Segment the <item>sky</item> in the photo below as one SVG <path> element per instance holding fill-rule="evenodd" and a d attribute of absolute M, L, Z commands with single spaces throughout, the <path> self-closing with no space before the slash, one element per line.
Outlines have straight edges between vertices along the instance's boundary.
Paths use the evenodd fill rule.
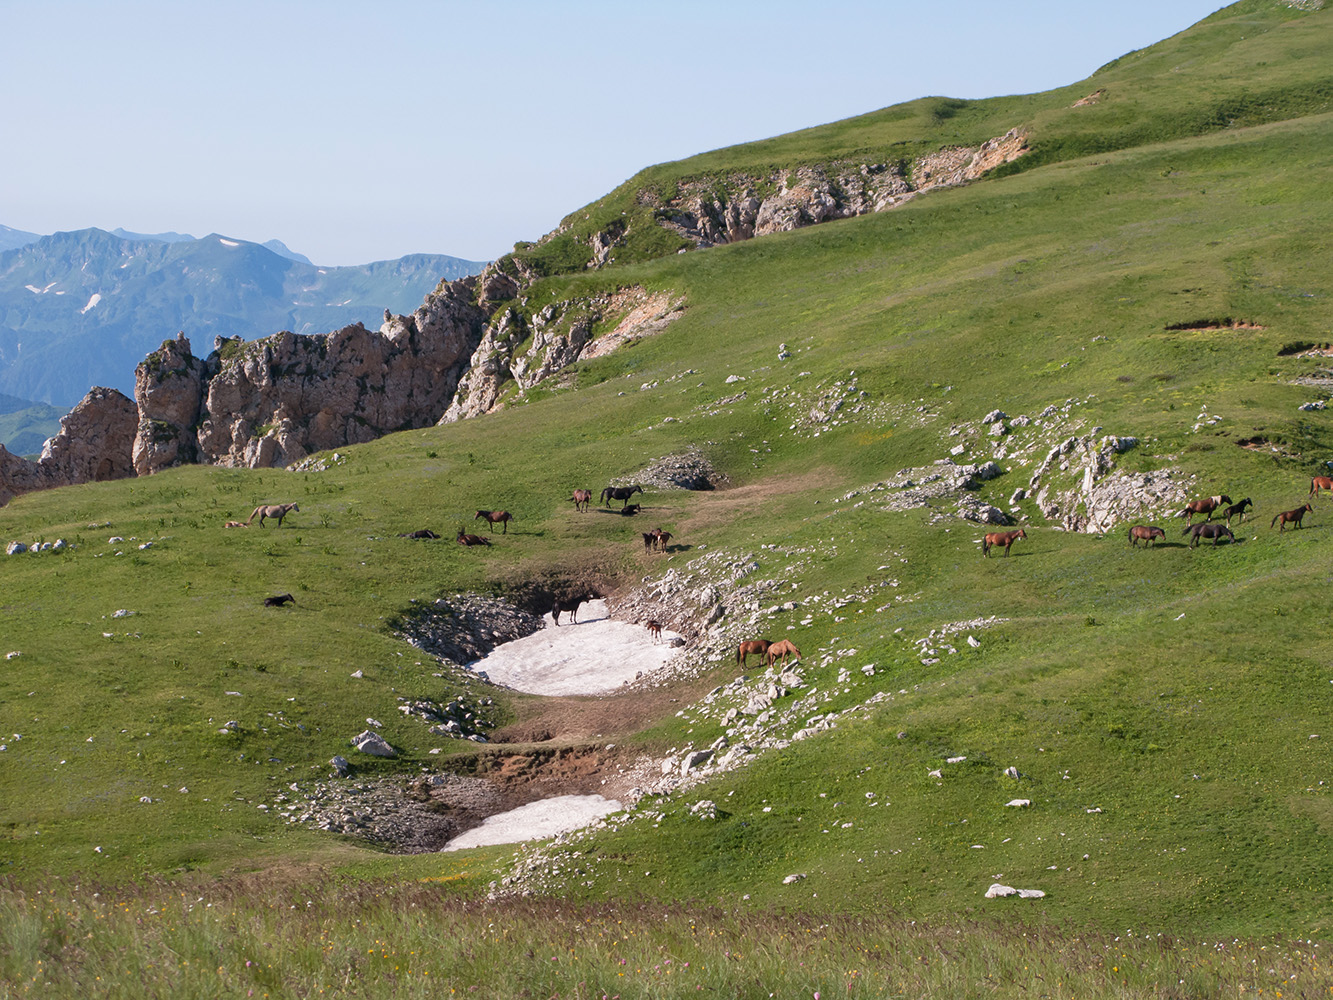
<path fill-rule="evenodd" d="M 319 264 L 349 265 L 425 252 L 488 261 L 555 228 L 564 216 L 603 195 L 645 166 L 846 118 L 926 95 L 977 98 L 1045 90 L 1082 80 L 1108 61 L 1181 31 L 1224 5 L 1220 0 L 1121 0 L 1111 5 L 1050 0 L 850 1 L 830 8 L 785 1 L 502 0 L 491 3 L 413 0 L 234 0 L 225 4 L 183 0 L 0 0 L 0 224 L 40 234 L 88 228 L 223 235 L 258 242 L 276 238 Z"/>

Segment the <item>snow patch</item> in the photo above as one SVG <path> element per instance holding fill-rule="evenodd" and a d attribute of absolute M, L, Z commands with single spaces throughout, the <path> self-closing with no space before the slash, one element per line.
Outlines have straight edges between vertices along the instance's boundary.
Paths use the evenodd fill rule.
<path fill-rule="evenodd" d="M 240 243 L 236 241 L 232 241 L 224 238 L 220 238 L 219 242 L 225 246 L 232 247 L 236 247 L 240 246 Z"/>
<path fill-rule="evenodd" d="M 99 303 L 102 297 L 100 293 L 93 293 L 85 307 L 81 310 L 81 314 L 85 314 Z"/>
<path fill-rule="evenodd" d="M 482 824 L 452 839 L 445 847 L 446 851 L 553 837 L 582 827 L 602 817 L 623 808 L 619 801 L 592 794 L 560 796 L 531 803 L 510 811 L 490 816 Z"/>

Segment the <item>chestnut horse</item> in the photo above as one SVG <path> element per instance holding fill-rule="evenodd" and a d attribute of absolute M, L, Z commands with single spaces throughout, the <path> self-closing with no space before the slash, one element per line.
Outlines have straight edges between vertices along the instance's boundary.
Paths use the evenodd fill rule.
<path fill-rule="evenodd" d="M 492 533 L 494 523 L 501 523 L 504 529 L 502 533 L 507 535 L 507 523 L 514 518 L 508 511 L 497 511 L 477 510 L 474 520 L 482 518 L 486 519 Z"/>
<path fill-rule="evenodd" d="M 769 640 L 761 639 L 742 641 L 737 648 L 736 663 L 743 666 L 745 665 L 749 655 L 754 654 L 762 656 L 767 654 L 772 644 Z"/>
<path fill-rule="evenodd" d="M 1235 542 L 1235 536 L 1228 527 L 1220 523 L 1203 522 L 1198 525 L 1194 525 L 1186 528 L 1182 534 L 1192 534 L 1190 547 L 1195 548 L 1201 538 L 1211 538 L 1215 547 L 1224 536 Z"/>
<path fill-rule="evenodd" d="M 1024 528 L 1019 530 L 1009 532 L 987 533 L 983 539 L 983 556 L 989 557 L 989 549 L 995 545 L 1003 545 L 1005 552 L 1005 556 L 1008 556 L 1010 547 L 1018 538 L 1027 539 Z"/>
<path fill-rule="evenodd" d="M 586 512 L 593 495 L 590 490 L 582 489 L 575 489 L 571 498 L 575 505 L 577 510 Z"/>
<path fill-rule="evenodd" d="M 1155 539 L 1165 539 L 1165 532 L 1161 527 L 1137 525 L 1130 528 L 1128 536 L 1132 546 L 1136 547 L 1139 540 L 1145 541 L 1145 547 L 1151 547 Z"/>
<path fill-rule="evenodd" d="M 1206 521 L 1211 521 L 1212 512 L 1224 503 L 1233 504 L 1232 498 L 1223 494 L 1193 501 L 1175 516 L 1187 518 L 1187 527 L 1192 525 L 1192 519 L 1195 514 L 1206 514 Z"/>
<path fill-rule="evenodd" d="M 655 620 L 649 620 L 644 624 L 651 636 L 654 643 L 659 642 L 661 637 L 662 625 Z"/>
<path fill-rule="evenodd" d="M 1302 520 L 1306 512 L 1312 512 L 1312 505 L 1308 503 L 1297 509 L 1281 512 L 1275 516 L 1269 527 L 1278 525 L 1280 532 L 1284 530 L 1287 523 L 1294 523 L 1297 529 L 1302 528 Z"/>
<path fill-rule="evenodd" d="M 784 667 L 789 654 L 798 661 L 801 657 L 801 652 L 791 641 L 783 639 L 770 645 L 766 654 L 767 663 L 771 667 L 775 660 L 779 659 Z"/>
<path fill-rule="evenodd" d="M 491 544 L 488 538 L 471 534 L 466 534 L 460 529 L 457 535 L 456 541 L 461 545 L 466 546 L 477 546 L 481 545 L 488 546 Z"/>
<path fill-rule="evenodd" d="M 1320 490 L 1327 491 L 1333 495 L 1333 478 L 1320 476 L 1312 478 L 1311 483 L 1310 496 L 1317 496 Z"/>

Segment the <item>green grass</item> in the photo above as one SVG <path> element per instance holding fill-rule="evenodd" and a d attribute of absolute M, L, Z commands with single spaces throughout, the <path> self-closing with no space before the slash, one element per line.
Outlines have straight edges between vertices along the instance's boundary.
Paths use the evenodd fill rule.
<path fill-rule="evenodd" d="M 328 930 L 341 969 L 364 944 L 438 948 L 440 930 L 395 926 L 377 897 L 438 906 L 480 934 L 479 896 L 515 862 L 510 850 L 406 858 L 281 822 L 270 807 L 290 783 L 316 780 L 372 715 L 403 756 L 361 765 L 367 775 L 414 774 L 473 747 L 444 746 L 394 709 L 398 696 L 452 697 L 469 683 L 393 637 L 391 623 L 417 603 L 465 589 L 512 593 L 537 581 L 598 575 L 626 587 L 712 551 L 753 556 L 759 578 L 790 580 L 801 611 L 774 624 L 799 643 L 822 713 L 885 697 L 869 711 L 708 784 L 641 807 L 662 814 L 553 848 L 583 873 L 548 882 L 562 921 L 633 905 L 653 948 L 674 949 L 689 907 L 714 907 L 720 924 L 778 913 L 750 948 L 770 957 L 759 974 L 741 973 L 701 946 L 710 986 L 744 996 L 832 988 L 879 934 L 906 936 L 882 952 L 873 994 L 981 994 L 987 941 L 1009 961 L 1000 996 L 1022 992 L 1021 964 L 1067 965 L 1082 969 L 1067 995 L 1206 995 L 1236 984 L 1292 991 L 1192 942 L 1328 936 L 1332 643 L 1325 624 L 1331 501 L 1321 497 L 1304 531 L 1277 533 L 1268 519 L 1300 502 L 1333 451 L 1329 412 L 1295 408 L 1327 392 L 1292 382 L 1325 367 L 1282 348 L 1330 341 L 1331 114 L 1275 100 L 1271 121 L 1205 128 L 1194 107 L 1287 88 L 1318 94 L 1333 15 L 1244 3 L 1059 93 L 946 107 L 932 100 L 671 167 L 696 173 L 898 142 L 993 134 L 1020 109 L 1062 157 L 877 215 L 585 275 L 556 273 L 529 289 L 529 307 L 635 284 L 683 296 L 686 312 L 664 332 L 577 367 L 577 392 L 535 393 L 486 418 L 400 434 L 344 450 L 345 461 L 319 474 L 196 468 L 24 496 L 0 510 L 0 540 L 70 540 L 74 550 L 0 559 L 0 653 L 0 727 L 6 923 L 17 928 L 0 987 L 16 996 L 48 953 L 63 987 L 86 980 L 66 944 L 114 913 L 73 883 L 135 907 L 158 905 L 143 879 L 234 893 L 236 911 L 278 903 L 245 879 L 276 877 L 327 917 L 249 929 L 277 990 L 310 994 L 330 967 L 306 943 Z M 1189 492 L 1253 497 L 1256 511 L 1233 546 L 1186 548 L 1175 520 L 1159 550 L 1131 550 L 1120 527 L 1101 538 L 1053 530 L 1035 512 L 1010 558 L 980 559 L 975 524 L 880 510 L 875 494 L 843 495 L 946 456 L 956 440 L 973 441 L 967 460 L 990 456 L 978 422 L 990 408 L 1031 415 L 1076 400 L 1059 424 L 1015 435 L 1037 449 L 979 492 L 1002 507 L 1053 442 L 1094 429 L 1141 439 L 1119 462 L 1127 470 L 1176 468 L 1194 476 Z M 689 549 L 646 562 L 630 522 L 571 510 L 570 490 L 600 487 L 692 444 L 740 486 L 768 490 L 766 499 L 738 505 L 732 492 L 648 495 L 649 513 Z M 669 714 L 615 742 L 656 753 L 720 736 L 718 718 L 685 697 Z M 517 944 L 490 944 L 505 970 L 492 995 L 615 986 L 604 954 L 593 978 L 534 971 Z M 771 956 L 832 913 L 860 928 L 813 958 L 821 973 L 807 981 Z M 114 964 L 134 929 L 119 915 L 115 932 L 93 932 L 98 973 L 160 984 L 181 973 Z M 994 616 L 1007 619 L 930 665 L 912 643 L 945 623 Z M 482 552 L 447 541 L 480 507 L 513 511 L 511 530 Z M 962 931 L 963 975 L 894 958 Z M 1152 935 L 1123 983 L 1107 976 L 1104 953 L 1125 930 Z M 262 502 L 299 502 L 284 528 L 223 529 Z M 47 945 L 37 889 L 56 892 L 77 932 Z M 227 992 L 254 975 L 220 959 L 194 987 Z M 483 982 L 462 945 L 449 947 L 451 988 Z M 995 880 L 1048 892 L 1039 903 L 983 899 Z M 1286 945 L 1283 968 L 1323 987 L 1323 972 Z M 222 934 L 181 916 L 200 961 Z M 320 886 L 331 871 L 359 886 L 346 908 Z M 856 381 L 834 425 L 809 415 Z M 1072 124 L 1105 114 L 1086 129 L 1109 144 L 1088 156 Z M 1011 931 L 1015 921 L 1054 936 L 1029 952 Z M 378 958 L 375 994 L 410 990 Z M 494 692 L 505 720 L 531 709 L 532 700 Z M 1108 88 L 1106 104 L 1067 110 L 1092 84 Z M 664 982 L 641 979 L 623 995 L 675 995 Z M 1156 120 L 1116 109 L 1121 95 L 1153 106 Z M 446 537 L 426 544 L 395 536 L 424 526 Z M 703 797 L 719 803 L 713 822 L 687 812 Z M 263 609 L 262 597 L 288 591 L 295 607 Z M 840 609 L 822 603 L 823 593 L 867 597 Z M 515 934 L 540 940 L 541 909 Z M 736 676 L 723 661 L 700 684 Z M 159 932 L 148 949 L 184 951 Z M 1191 328 L 1227 317 L 1240 328 Z M 1237 447 L 1259 437 L 1279 451 Z M 1158 932 L 1184 937 L 1159 951 Z"/>

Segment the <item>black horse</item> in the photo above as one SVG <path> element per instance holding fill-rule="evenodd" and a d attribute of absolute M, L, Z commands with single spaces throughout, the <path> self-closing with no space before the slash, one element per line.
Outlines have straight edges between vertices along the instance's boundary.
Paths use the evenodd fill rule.
<path fill-rule="evenodd" d="M 603 505 L 609 506 L 610 500 L 617 499 L 621 499 L 627 507 L 629 498 L 635 493 L 643 493 L 642 487 L 638 485 L 626 487 L 609 486 L 602 491 L 600 501 Z"/>
<path fill-rule="evenodd" d="M 1226 508 L 1224 515 L 1228 526 L 1233 516 L 1240 515 L 1242 525 L 1244 521 L 1244 513 L 1247 507 L 1252 507 L 1253 505 L 1250 498 L 1245 498 Z"/>

